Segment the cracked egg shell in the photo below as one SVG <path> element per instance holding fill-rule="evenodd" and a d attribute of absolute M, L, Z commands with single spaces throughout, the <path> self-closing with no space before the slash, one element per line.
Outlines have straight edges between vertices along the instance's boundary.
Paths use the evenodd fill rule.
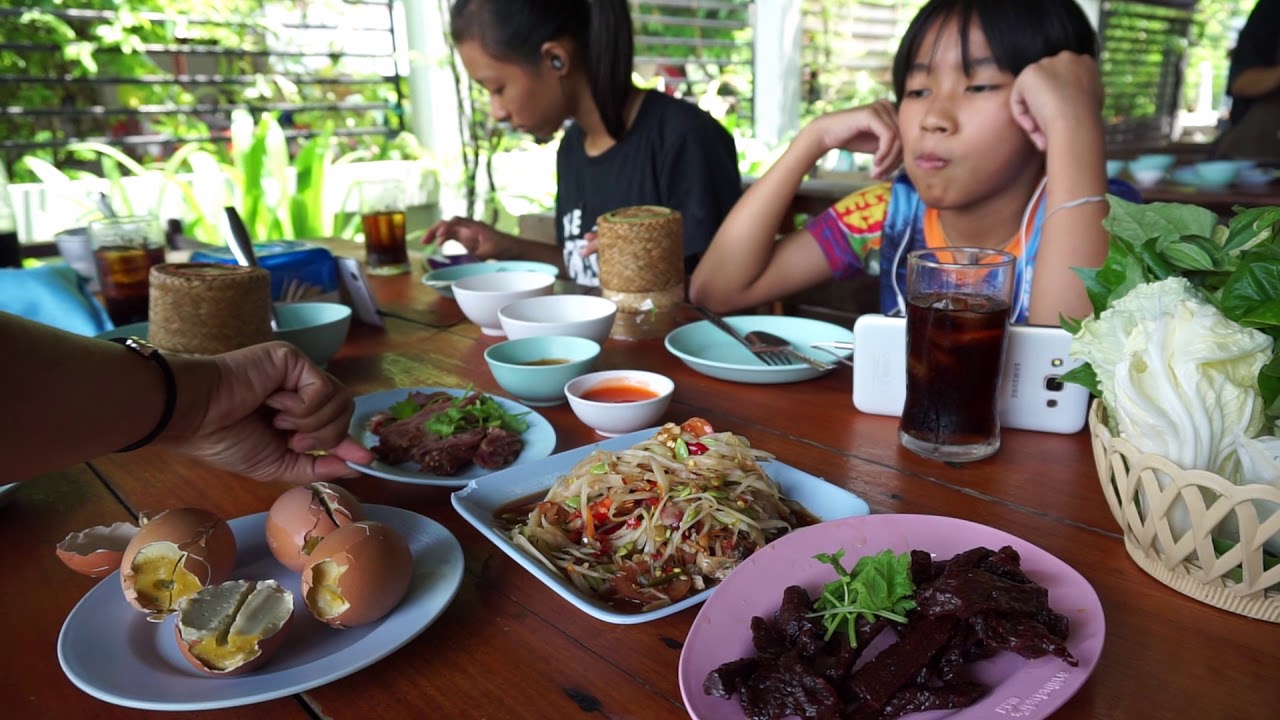
<path fill-rule="evenodd" d="M 56 547 L 56 555 L 67 567 L 79 573 L 95 578 L 102 577 L 120 568 L 123 555 L 130 541 L 140 530 L 139 526 L 128 522 L 118 522 L 108 526 L 97 526 L 69 534 Z"/>
<path fill-rule="evenodd" d="M 363 506 L 347 489 L 331 483 L 317 482 L 309 485 L 290 488 L 278 497 L 270 508 L 265 524 L 266 540 L 272 555 L 283 565 L 295 573 L 300 573 L 309 559 L 310 554 L 323 538 L 339 527 L 364 519 Z"/>
<path fill-rule="evenodd" d="M 412 554 L 406 541 L 395 529 L 375 521 L 363 521 L 337 529 L 318 544 L 302 574 L 302 590 L 305 603 L 314 617 L 336 628 L 350 628 L 378 620 L 391 611 L 401 600 L 407 591 L 413 574 Z"/>
<path fill-rule="evenodd" d="M 274 580 L 233 580 L 203 588 L 179 603 L 174 627 L 179 649 L 183 657 L 197 670 L 219 677 L 229 677 L 252 671 L 262 665 L 282 647 L 292 623 L 293 594 Z"/>
<path fill-rule="evenodd" d="M 181 600 L 205 587 L 228 580 L 236 560 L 236 544 L 233 532 L 225 521 L 206 510 L 194 508 L 181 508 L 164 511 L 150 518 L 128 544 L 121 560 L 121 584 L 126 600 L 134 607 L 149 614 L 149 620 L 158 621 L 175 610 Z"/>

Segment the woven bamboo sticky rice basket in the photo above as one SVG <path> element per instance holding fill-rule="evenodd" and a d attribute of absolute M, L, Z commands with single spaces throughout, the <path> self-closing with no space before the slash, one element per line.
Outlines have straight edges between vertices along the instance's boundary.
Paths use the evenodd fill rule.
<path fill-rule="evenodd" d="M 1124 439 L 1112 435 L 1107 425 L 1105 407 L 1096 399 L 1088 415 L 1094 458 L 1102 488 L 1113 515 L 1123 530 L 1125 545 L 1130 556 L 1144 571 L 1177 591 L 1218 608 L 1257 619 L 1280 623 L 1280 565 L 1264 572 L 1263 546 L 1280 535 L 1280 510 L 1261 523 L 1258 509 L 1280 507 L 1280 489 L 1263 484 L 1236 485 L 1216 474 L 1199 470 L 1184 470 L 1166 458 L 1141 451 Z M 1233 513 L 1239 527 L 1239 543 L 1219 556 L 1211 539 L 1214 529 Z"/>

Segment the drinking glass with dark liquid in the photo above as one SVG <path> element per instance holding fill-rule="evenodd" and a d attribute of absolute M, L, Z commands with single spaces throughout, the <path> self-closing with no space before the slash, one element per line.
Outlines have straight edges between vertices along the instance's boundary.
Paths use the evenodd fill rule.
<path fill-rule="evenodd" d="M 974 461 L 993 455 L 1000 447 L 998 400 L 1015 275 L 1015 257 L 1009 253 L 981 248 L 951 248 L 914 251 L 908 254 L 907 297 L 907 377 L 906 398 L 899 430 L 900 443 L 911 451 L 928 458 L 956 462 Z"/>
<path fill-rule="evenodd" d="M 133 216 L 105 219 L 91 222 L 88 227 L 102 295 L 110 318 L 117 325 L 148 321 L 149 279 L 151 267 L 165 263 L 165 250 L 164 235 L 158 218 L 151 216 Z"/>
<path fill-rule="evenodd" d="M 366 247 L 366 266 L 369 273 L 375 275 L 394 275 L 410 271 L 406 242 L 406 187 L 400 179 L 366 181 L 359 184 L 362 223 Z"/>

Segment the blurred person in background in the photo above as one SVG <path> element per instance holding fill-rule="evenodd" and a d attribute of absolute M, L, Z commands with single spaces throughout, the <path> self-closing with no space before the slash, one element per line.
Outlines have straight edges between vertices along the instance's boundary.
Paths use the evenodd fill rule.
<path fill-rule="evenodd" d="M 1232 52 L 1227 91 L 1232 97 L 1229 126 L 1218 145 L 1216 154 L 1220 156 L 1280 161 L 1280 0 L 1259 0 L 1247 20 L 1239 35 L 1236 47 Z"/>

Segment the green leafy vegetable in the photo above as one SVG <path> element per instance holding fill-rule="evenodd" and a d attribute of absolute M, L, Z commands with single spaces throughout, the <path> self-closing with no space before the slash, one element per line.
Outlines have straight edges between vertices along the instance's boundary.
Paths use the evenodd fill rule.
<path fill-rule="evenodd" d="M 1173 203 L 1134 204 L 1111 195 L 1109 213 L 1103 225 L 1109 232 L 1109 254 L 1100 269 L 1075 269 L 1083 281 L 1097 317 L 1138 286 L 1176 276 L 1184 278 L 1210 303 L 1229 319 L 1245 327 L 1256 329 L 1280 341 L 1280 207 L 1238 208 L 1226 226 L 1221 226 L 1215 213 L 1193 205 Z M 1280 355 L 1274 351 L 1257 376 L 1268 421 L 1280 420 Z M 1064 374 L 1062 379 L 1085 386 L 1096 395 L 1101 395 L 1096 369 L 1087 363 Z M 1062 325 L 1075 336 L 1080 332 L 1080 321 L 1064 317 Z"/>
<path fill-rule="evenodd" d="M 397 420 L 403 420 L 408 418 L 422 409 L 419 405 L 408 398 L 407 398 L 391 405 L 387 411 Z"/>
<path fill-rule="evenodd" d="M 472 393 L 468 393 L 454 399 L 449 408 L 433 416 L 426 424 L 427 430 L 440 437 L 449 437 L 460 432 L 478 428 L 498 427 L 517 434 L 522 433 L 529 427 L 523 418 L 526 413 L 516 414 L 509 413 L 490 396 L 482 395 L 478 400 L 463 407 L 461 405 Z"/>
<path fill-rule="evenodd" d="M 852 571 L 847 571 L 841 562 L 845 552 L 842 548 L 833 554 L 817 554 L 814 559 L 834 567 L 838 578 L 824 586 L 822 594 L 814 603 L 815 611 L 811 616 L 821 616 L 826 632 L 825 639 L 829 639 L 838 629 L 847 632 L 851 646 L 856 646 L 856 620 L 860 617 L 872 622 L 877 615 L 900 623 L 906 623 L 905 613 L 916 607 L 914 599 L 915 586 L 911 578 L 909 552 L 896 555 L 888 549 L 876 555 L 867 555 L 858 560 Z"/>

